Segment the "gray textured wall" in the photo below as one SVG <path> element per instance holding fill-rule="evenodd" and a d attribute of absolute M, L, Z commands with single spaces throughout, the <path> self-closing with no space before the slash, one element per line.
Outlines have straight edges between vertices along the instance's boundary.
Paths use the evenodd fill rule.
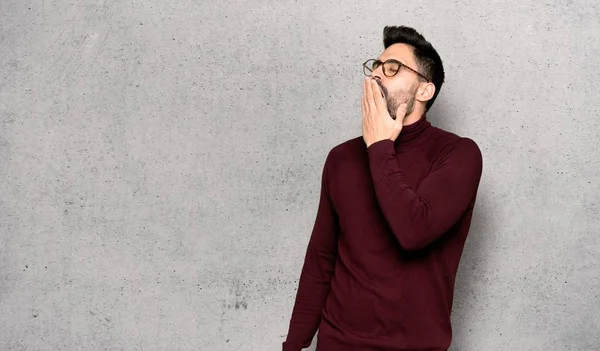
<path fill-rule="evenodd" d="M 448 79 L 428 118 L 437 126 L 476 140 L 484 154 L 484 170 L 472 226 L 458 274 L 453 314 L 454 336 L 452 350 L 598 350 L 600 343 L 600 216 L 599 153 L 600 4 L 595 1 L 383 1 L 379 2 L 277 1 L 131 1 L 1 0 L 0 15 L 0 350 L 278 350 L 286 334 L 301 266 L 318 205 L 319 178 L 325 156 L 333 146 L 361 134 L 361 62 L 381 54 L 384 25 L 413 25 L 434 44 L 444 61 Z"/>

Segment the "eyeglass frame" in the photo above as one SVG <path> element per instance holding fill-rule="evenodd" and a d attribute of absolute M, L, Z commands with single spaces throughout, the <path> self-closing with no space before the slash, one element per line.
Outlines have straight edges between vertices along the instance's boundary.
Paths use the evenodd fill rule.
<path fill-rule="evenodd" d="M 389 77 L 393 77 L 397 75 L 403 67 L 404 67 L 415 73 L 419 76 L 423 78 L 427 83 L 431 82 L 429 79 L 419 72 L 415 70 L 403 63 L 395 59 L 389 59 L 383 62 L 377 59 L 369 59 L 362 64 L 363 66 L 363 73 L 367 76 L 371 76 L 366 74 L 364 70 L 366 69 L 370 71 L 372 73 L 373 71 L 366 66 L 368 62 L 372 60 L 376 63 L 380 63 L 380 65 L 385 76 Z M 390 75 L 386 74 L 384 66 L 386 62 L 393 62 L 398 64 L 399 66 L 398 70 L 392 75 Z"/>

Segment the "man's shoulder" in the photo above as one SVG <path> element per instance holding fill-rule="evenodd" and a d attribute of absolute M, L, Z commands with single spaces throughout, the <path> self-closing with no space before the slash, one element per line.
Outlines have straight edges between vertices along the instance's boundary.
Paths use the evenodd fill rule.
<path fill-rule="evenodd" d="M 329 157 L 337 158 L 342 157 L 346 158 L 357 154 L 361 151 L 365 153 L 366 147 L 362 136 L 358 136 L 344 141 L 332 147 L 329 153 Z"/>
<path fill-rule="evenodd" d="M 431 125 L 430 130 L 427 136 L 428 139 L 425 144 L 420 144 L 423 146 L 427 145 L 423 151 L 435 158 L 445 155 L 452 150 L 458 148 L 462 151 L 469 150 L 473 153 L 482 155 L 478 145 L 472 138 L 465 136 Z M 345 160 L 347 161 L 355 159 L 366 153 L 366 145 L 362 135 L 345 140 L 333 146 L 330 150 L 327 157 L 328 162 L 336 163 Z"/>
<path fill-rule="evenodd" d="M 360 158 L 361 152 L 366 154 L 366 146 L 362 136 L 358 136 L 339 143 L 332 147 L 327 154 L 325 160 L 325 167 L 332 171 L 345 164 L 354 162 Z"/>
<path fill-rule="evenodd" d="M 435 129 L 432 134 L 434 136 L 431 145 L 435 145 L 430 150 L 432 162 L 437 163 L 443 162 L 450 157 L 454 160 L 458 160 L 480 168 L 482 167 L 483 158 L 481 150 L 477 143 L 473 138 L 448 131 L 435 126 Z"/>
<path fill-rule="evenodd" d="M 347 140 L 342 142 L 335 146 L 332 150 L 337 150 L 335 151 L 339 153 L 348 152 L 355 152 L 360 150 L 363 149 L 363 152 L 366 148 L 366 146 L 362 135 Z"/>
<path fill-rule="evenodd" d="M 437 149 L 438 151 L 454 149 L 456 147 L 479 150 L 479 147 L 475 141 L 475 140 L 467 136 L 461 135 L 435 126 L 431 126 L 432 131 L 431 136 L 430 144 L 435 145 L 434 149 Z"/>

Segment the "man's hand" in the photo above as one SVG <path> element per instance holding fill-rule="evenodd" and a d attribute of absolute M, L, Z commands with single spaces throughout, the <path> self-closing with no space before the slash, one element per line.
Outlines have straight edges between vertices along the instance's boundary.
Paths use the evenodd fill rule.
<path fill-rule="evenodd" d="M 391 117 L 387 109 L 387 105 L 380 88 L 374 78 L 366 77 L 364 82 L 362 98 L 363 130 L 363 138 L 366 144 L 367 148 L 372 144 L 380 140 L 389 139 L 395 141 L 401 131 L 403 125 L 402 123 L 406 113 L 407 104 L 401 104 L 397 111 L 395 120 Z"/>

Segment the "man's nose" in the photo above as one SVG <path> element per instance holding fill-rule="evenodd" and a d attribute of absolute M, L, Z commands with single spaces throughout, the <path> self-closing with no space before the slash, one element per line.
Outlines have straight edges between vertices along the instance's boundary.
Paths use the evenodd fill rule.
<path fill-rule="evenodd" d="M 381 82 L 383 74 L 383 69 L 381 64 L 380 66 L 375 69 L 371 72 L 371 77 L 376 79 L 380 81 Z"/>
<path fill-rule="evenodd" d="M 377 81 L 377 83 L 381 86 L 383 82 L 381 77 L 377 71 L 376 69 L 371 75 L 372 78 Z"/>

